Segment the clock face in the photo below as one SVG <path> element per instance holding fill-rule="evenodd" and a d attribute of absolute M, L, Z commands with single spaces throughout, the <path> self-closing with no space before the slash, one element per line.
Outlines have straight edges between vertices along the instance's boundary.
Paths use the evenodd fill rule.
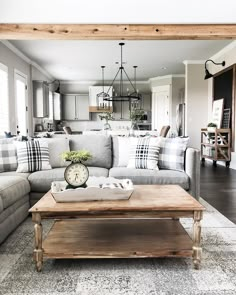
<path fill-rule="evenodd" d="M 72 186 L 74 187 L 78 187 L 81 186 L 86 183 L 87 180 L 89 176 L 89 172 L 87 167 L 84 165 L 80 163 L 72 163 L 66 168 L 64 176 L 67 183 Z"/>

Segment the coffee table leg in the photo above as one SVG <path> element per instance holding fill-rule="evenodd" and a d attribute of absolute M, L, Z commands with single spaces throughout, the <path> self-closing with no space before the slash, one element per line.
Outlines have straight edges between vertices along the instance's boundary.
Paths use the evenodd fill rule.
<path fill-rule="evenodd" d="M 193 235 L 193 264 L 195 269 L 199 269 L 200 267 L 201 258 L 202 250 L 200 243 L 201 243 L 201 224 L 200 224 L 202 217 L 202 211 L 194 211 L 194 216 Z"/>
<path fill-rule="evenodd" d="M 34 259 L 36 264 L 36 268 L 38 272 L 42 270 L 43 261 L 43 257 L 42 240 L 42 230 L 41 217 L 39 213 L 32 213 L 32 219 L 35 224 L 34 226 L 35 240 Z"/>

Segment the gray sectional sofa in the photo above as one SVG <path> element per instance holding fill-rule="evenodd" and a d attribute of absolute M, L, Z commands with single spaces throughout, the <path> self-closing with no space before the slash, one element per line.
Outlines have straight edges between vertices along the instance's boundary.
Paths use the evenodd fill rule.
<path fill-rule="evenodd" d="M 185 172 L 170 170 L 160 170 L 132 169 L 120 166 L 117 160 L 120 156 L 120 152 L 117 137 L 106 136 L 102 135 L 65 135 L 58 138 L 41 139 L 48 141 L 49 148 L 50 162 L 52 169 L 30 173 L 17 173 L 13 171 L 5 172 L 0 173 L 0 243 L 27 217 L 29 208 L 34 204 L 50 189 L 52 180 L 63 180 L 66 163 L 59 158 L 62 151 L 71 150 L 87 149 L 92 153 L 93 158 L 87 162 L 89 172 L 91 176 L 100 176 L 122 178 L 130 178 L 134 184 L 177 184 L 181 186 L 197 199 L 199 197 L 200 175 L 200 155 L 198 150 L 191 148 L 187 148 L 185 155 Z"/>

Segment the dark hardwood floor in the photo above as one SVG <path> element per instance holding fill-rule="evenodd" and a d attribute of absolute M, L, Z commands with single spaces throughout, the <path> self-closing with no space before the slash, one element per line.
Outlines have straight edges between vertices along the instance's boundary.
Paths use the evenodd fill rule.
<path fill-rule="evenodd" d="M 201 165 L 201 197 L 214 207 L 225 216 L 229 219 L 236 224 L 236 170 L 228 168 L 224 166 L 217 165 L 215 168 L 211 163 L 206 162 Z"/>

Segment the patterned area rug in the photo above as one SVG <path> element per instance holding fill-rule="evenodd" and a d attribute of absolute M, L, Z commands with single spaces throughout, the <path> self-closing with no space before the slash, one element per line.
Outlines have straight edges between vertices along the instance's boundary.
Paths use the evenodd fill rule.
<path fill-rule="evenodd" d="M 151 295 L 194 294 L 198 295 L 203 294 L 209 295 L 214 294 L 236 295 L 236 226 L 202 199 L 202 203 L 207 209 L 202 220 L 203 253 L 202 265 L 201 270 L 193 270 L 191 259 L 175 258 L 140 259 L 110 259 L 88 260 L 46 260 L 44 264 L 42 273 L 37 273 L 32 258 L 33 242 L 33 225 L 30 218 L 21 224 L 16 230 L 0 247 L 0 295 L 10 294 L 51 295 L 57 294 L 65 295 L 69 294 L 88 295 Z M 188 232 L 191 232 L 191 219 L 180 220 Z M 50 229 L 51 221 L 45 221 L 44 226 L 44 232 Z"/>

